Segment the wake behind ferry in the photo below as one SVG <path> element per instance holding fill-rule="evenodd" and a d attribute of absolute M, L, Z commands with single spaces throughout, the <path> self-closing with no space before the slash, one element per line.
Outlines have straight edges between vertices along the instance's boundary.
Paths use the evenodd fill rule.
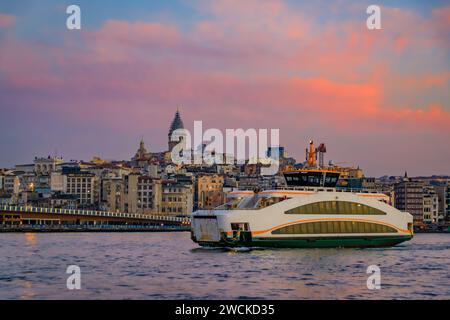
<path fill-rule="evenodd" d="M 221 247 L 274 247 L 297 248 L 340 247 L 383 247 L 392 246 L 411 239 L 413 235 L 413 219 L 411 214 L 398 210 L 389 204 L 389 197 L 383 193 L 351 192 L 337 189 L 336 186 L 340 173 L 318 168 L 283 171 L 286 182 L 286 187 L 270 190 L 238 190 L 228 194 L 229 202 L 212 210 L 200 210 L 193 213 L 192 218 L 191 236 L 192 240 L 202 246 Z M 311 146 L 308 163 L 314 165 L 315 149 Z"/>

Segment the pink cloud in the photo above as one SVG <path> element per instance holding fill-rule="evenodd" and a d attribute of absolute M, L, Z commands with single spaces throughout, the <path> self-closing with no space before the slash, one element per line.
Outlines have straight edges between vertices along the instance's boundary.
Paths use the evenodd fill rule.
<path fill-rule="evenodd" d="M 450 27 L 450 6 L 444 6 L 446 7 L 441 7 L 433 9 L 432 13 L 433 17 L 433 22 L 434 24 L 437 28 L 448 32 Z"/>
<path fill-rule="evenodd" d="M 16 17 L 15 16 L 2 13 L 0 13 L 0 28 L 6 28 L 11 26 L 15 23 L 16 19 Z"/>
<path fill-rule="evenodd" d="M 450 137 L 450 115 L 448 101 L 437 100 L 435 90 L 443 96 L 448 92 L 450 72 L 447 65 L 440 71 L 415 68 L 423 65 L 422 56 L 432 59 L 434 51 L 443 49 L 438 39 L 426 37 L 434 22 L 399 9 L 387 8 L 382 33 L 368 32 L 363 22 L 347 21 L 337 25 L 328 24 L 322 25 L 292 10 L 283 3 L 239 2 L 239 11 L 235 10 L 233 1 L 213 1 L 203 8 L 214 16 L 199 22 L 191 29 L 182 31 L 175 24 L 110 20 L 96 30 L 83 31 L 82 38 L 76 44 L 68 40 L 63 44 L 37 44 L 9 38 L 0 51 L 0 84 L 8 91 L 3 98 L 3 102 L 14 103 L 21 102 L 30 109 L 43 111 L 76 121 L 111 128 L 123 127 L 125 118 L 130 130 L 143 130 L 150 126 L 165 133 L 168 114 L 178 105 L 184 105 L 186 124 L 196 119 L 207 121 L 212 126 L 237 127 L 281 127 L 289 144 L 301 143 L 292 138 L 300 134 L 325 134 L 331 139 L 336 136 L 350 136 L 358 131 L 376 138 L 381 131 L 395 134 L 408 144 L 411 136 Z M 413 104 L 405 98 L 416 93 L 429 98 Z M 446 25 L 446 9 L 432 13 L 440 19 L 439 26 Z M 407 25 L 415 20 L 425 32 L 412 32 Z M 394 68 L 408 59 L 411 67 L 404 71 Z"/>

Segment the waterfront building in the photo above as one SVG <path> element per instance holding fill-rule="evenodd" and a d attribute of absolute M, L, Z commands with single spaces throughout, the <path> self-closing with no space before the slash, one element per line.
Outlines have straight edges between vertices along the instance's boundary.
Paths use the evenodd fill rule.
<path fill-rule="evenodd" d="M 10 174 L 13 171 L 6 169 L 0 169 L 0 195 L 1 195 L 6 193 L 5 188 L 5 183 L 6 175 Z"/>
<path fill-rule="evenodd" d="M 193 184 L 186 181 L 179 180 L 176 178 L 172 179 L 164 180 L 162 182 L 161 213 L 163 215 L 188 216 L 193 212 L 194 196 L 194 189 Z"/>
<path fill-rule="evenodd" d="M 67 189 L 67 180 L 66 175 L 65 175 L 60 172 L 52 172 L 50 176 L 50 187 L 51 191 L 56 192 L 65 192 Z"/>
<path fill-rule="evenodd" d="M 61 208 L 62 207 L 63 199 L 57 199 L 57 197 L 60 197 L 73 200 L 73 198 L 76 204 L 77 197 L 73 195 L 66 195 L 52 194 L 49 189 L 40 189 L 35 191 L 27 191 L 25 190 L 21 192 L 18 201 L 18 205 L 26 205 L 34 207 L 43 207 L 50 208 L 50 207 Z"/>
<path fill-rule="evenodd" d="M 138 182 L 137 189 L 137 213 L 148 214 L 155 214 L 159 213 L 160 209 L 161 188 L 161 180 L 153 178 L 149 176 L 139 176 L 137 182 Z"/>
<path fill-rule="evenodd" d="M 41 187 L 43 188 L 48 187 L 48 179 L 44 177 L 38 177 L 33 173 L 23 173 L 23 172 L 19 175 L 20 185 L 20 190 L 25 191 L 33 191 L 37 188 Z"/>
<path fill-rule="evenodd" d="M 121 207 L 121 211 L 127 213 L 154 214 L 159 214 L 160 210 L 161 186 L 161 181 L 150 176 L 133 173 L 134 174 L 127 175 L 123 177 L 123 183 L 120 197 Z"/>
<path fill-rule="evenodd" d="M 146 169 L 146 174 L 151 177 L 154 178 L 160 178 L 160 171 L 161 167 L 159 165 L 155 164 L 150 164 Z"/>
<path fill-rule="evenodd" d="M 224 176 L 216 174 L 205 174 L 197 176 L 197 208 L 202 209 L 212 209 L 222 204 L 223 204 L 224 198 L 223 188 L 224 182 Z"/>
<path fill-rule="evenodd" d="M 445 217 L 446 220 L 450 220 L 450 184 L 448 184 L 446 188 L 446 197 L 445 195 L 446 200 L 445 211 L 446 212 Z"/>
<path fill-rule="evenodd" d="M 34 172 L 38 175 L 49 175 L 53 172 L 57 170 L 57 166 L 61 165 L 64 161 L 61 157 L 53 157 L 49 156 L 47 157 L 40 157 L 42 158 L 35 157 L 34 162 Z"/>
<path fill-rule="evenodd" d="M 395 207 L 401 211 L 409 212 L 413 216 L 413 220 L 415 225 L 419 225 L 423 223 L 423 182 L 417 181 L 411 181 L 409 178 L 405 177 L 404 181 L 401 182 L 395 185 Z"/>
<path fill-rule="evenodd" d="M 446 182 L 438 182 L 437 184 L 433 184 L 433 187 L 437 195 L 438 199 L 438 211 L 439 221 L 441 221 L 445 220 L 446 216 L 447 202 L 447 193 L 448 183 Z"/>
<path fill-rule="evenodd" d="M 426 223 L 438 223 L 440 219 L 439 220 L 438 205 L 438 196 L 436 192 L 432 186 L 425 186 L 423 189 L 423 221 Z"/>
<path fill-rule="evenodd" d="M 64 193 L 77 196 L 79 207 L 91 207 L 98 203 L 98 198 L 99 191 L 98 184 L 99 180 L 94 174 L 85 172 L 80 172 L 76 173 L 70 173 L 65 175 L 66 183 L 66 189 Z"/>
<path fill-rule="evenodd" d="M 137 213 L 137 187 L 139 174 L 133 173 L 123 177 L 123 187 L 121 193 L 121 207 L 120 211 L 126 213 Z"/>
<path fill-rule="evenodd" d="M 360 179 L 362 179 L 362 189 L 368 191 L 373 192 L 377 191 L 377 187 L 376 180 L 374 177 L 365 177 Z"/>
<path fill-rule="evenodd" d="M 35 165 L 33 164 L 19 164 L 15 165 L 15 171 L 17 172 L 21 172 L 25 173 L 30 174 L 35 172 Z"/>
<path fill-rule="evenodd" d="M 100 179 L 114 177 L 121 177 L 132 172 L 132 169 L 127 166 L 121 164 L 111 163 L 106 163 L 102 164 L 94 165 L 86 169 L 86 171 L 87 171 L 94 174 Z"/>
<path fill-rule="evenodd" d="M 120 212 L 122 200 L 123 182 L 123 177 L 110 177 L 102 179 L 101 184 L 101 203 L 100 205 L 102 210 L 110 212 Z"/>
<path fill-rule="evenodd" d="M 0 194 L 0 205 L 13 205 L 13 199 L 11 195 L 12 194 L 8 194 L 4 193 L 6 194 Z"/>
<path fill-rule="evenodd" d="M 77 209 L 78 207 L 78 199 L 76 195 L 65 194 L 61 193 L 58 192 L 51 195 L 49 199 L 49 207 L 51 208 L 72 209 Z"/>
<path fill-rule="evenodd" d="M 19 176 L 14 172 L 8 172 L 4 177 L 4 188 L 5 193 L 12 194 L 18 194 L 20 191 L 20 187 L 21 185 Z"/>

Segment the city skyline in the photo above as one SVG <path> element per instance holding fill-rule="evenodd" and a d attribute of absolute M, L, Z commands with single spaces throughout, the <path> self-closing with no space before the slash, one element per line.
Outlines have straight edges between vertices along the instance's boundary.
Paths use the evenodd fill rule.
<path fill-rule="evenodd" d="M 233 10 L 233 1 L 206 3 L 188 1 L 156 2 L 144 6 L 142 1 L 134 1 L 127 7 L 79 1 L 83 17 L 82 31 L 65 30 L 65 7 L 55 1 L 43 1 L 38 4 L 0 4 L 0 106 L 2 116 L 0 120 L 1 168 L 28 162 L 35 157 L 57 153 L 67 159 L 90 159 L 94 156 L 125 161 L 133 155 L 142 135 L 150 151 L 165 151 L 168 128 L 176 107 L 180 105 L 185 127 L 191 129 L 194 120 L 202 120 L 207 128 L 280 128 L 280 143 L 298 161 L 304 161 L 304 144 L 310 139 L 328 144 L 327 159 L 361 166 L 369 176 L 401 175 L 406 171 L 412 176 L 450 173 L 450 104 L 450 48 L 448 44 L 450 25 L 450 7 L 440 0 L 426 3 L 381 1 L 383 30 L 370 31 L 365 28 L 367 2 L 321 2 L 310 4 L 281 1 L 239 3 L 239 11 Z"/>
<path fill-rule="evenodd" d="M 28 165 L 35 166 L 34 162 L 49 159 L 56 159 L 59 161 L 63 161 L 66 163 L 77 162 L 79 161 L 87 163 L 92 162 L 97 163 L 105 161 L 108 162 L 116 162 L 131 163 L 137 160 L 135 159 L 141 157 L 148 160 L 147 158 L 151 154 L 163 154 L 170 151 L 179 142 L 170 142 L 170 137 L 174 129 L 183 129 L 184 127 L 181 115 L 178 107 L 170 124 L 168 142 L 169 140 L 169 148 L 164 148 L 161 150 L 151 150 L 151 153 L 148 153 L 148 149 L 143 136 L 141 136 L 139 143 L 139 148 L 136 154 L 127 158 L 120 159 L 116 158 L 105 159 L 100 157 L 97 155 L 92 155 L 89 159 L 77 158 L 66 159 L 63 155 L 57 153 L 57 151 L 53 154 L 35 156 L 33 164 L 30 165 L 31 161 L 21 163 L 17 163 L 10 167 Z M 402 176 L 410 178 L 412 177 L 406 171 L 402 174 L 385 174 L 376 178 L 380 178 L 384 176 L 398 177 Z M 346 162 L 344 163 L 337 163 L 325 158 L 325 165 L 331 164 L 345 167 Z M 450 175 L 444 174 L 436 174 L 434 175 L 416 175 L 417 178 L 431 176 L 449 177 Z M 298 164 L 302 163 L 304 166 L 309 165 L 309 159 L 295 159 Z M 349 165 L 348 168 L 352 167 L 359 170 L 360 165 Z M 289 153 L 280 145 L 286 153 L 285 156 L 289 157 Z M 268 152 L 274 146 L 269 146 L 266 152 Z M 310 140 L 310 145 L 314 141 Z M 248 147 L 248 140 L 247 145 Z"/>

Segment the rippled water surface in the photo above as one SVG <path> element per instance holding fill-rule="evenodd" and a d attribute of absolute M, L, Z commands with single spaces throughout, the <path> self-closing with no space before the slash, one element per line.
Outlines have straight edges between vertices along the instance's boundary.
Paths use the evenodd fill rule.
<path fill-rule="evenodd" d="M 416 234 L 413 240 L 392 248 L 378 249 L 274 249 L 240 250 L 203 249 L 191 242 L 189 233 L 124 233 L 0 234 L 0 299 L 247 299 L 251 298 L 260 299 L 450 299 L 450 234 Z M 68 265 L 78 265 L 81 269 L 81 290 L 67 290 L 66 285 L 66 269 Z M 368 275 L 366 271 L 369 265 L 378 265 L 381 269 L 381 290 L 369 290 L 366 285 Z"/>

